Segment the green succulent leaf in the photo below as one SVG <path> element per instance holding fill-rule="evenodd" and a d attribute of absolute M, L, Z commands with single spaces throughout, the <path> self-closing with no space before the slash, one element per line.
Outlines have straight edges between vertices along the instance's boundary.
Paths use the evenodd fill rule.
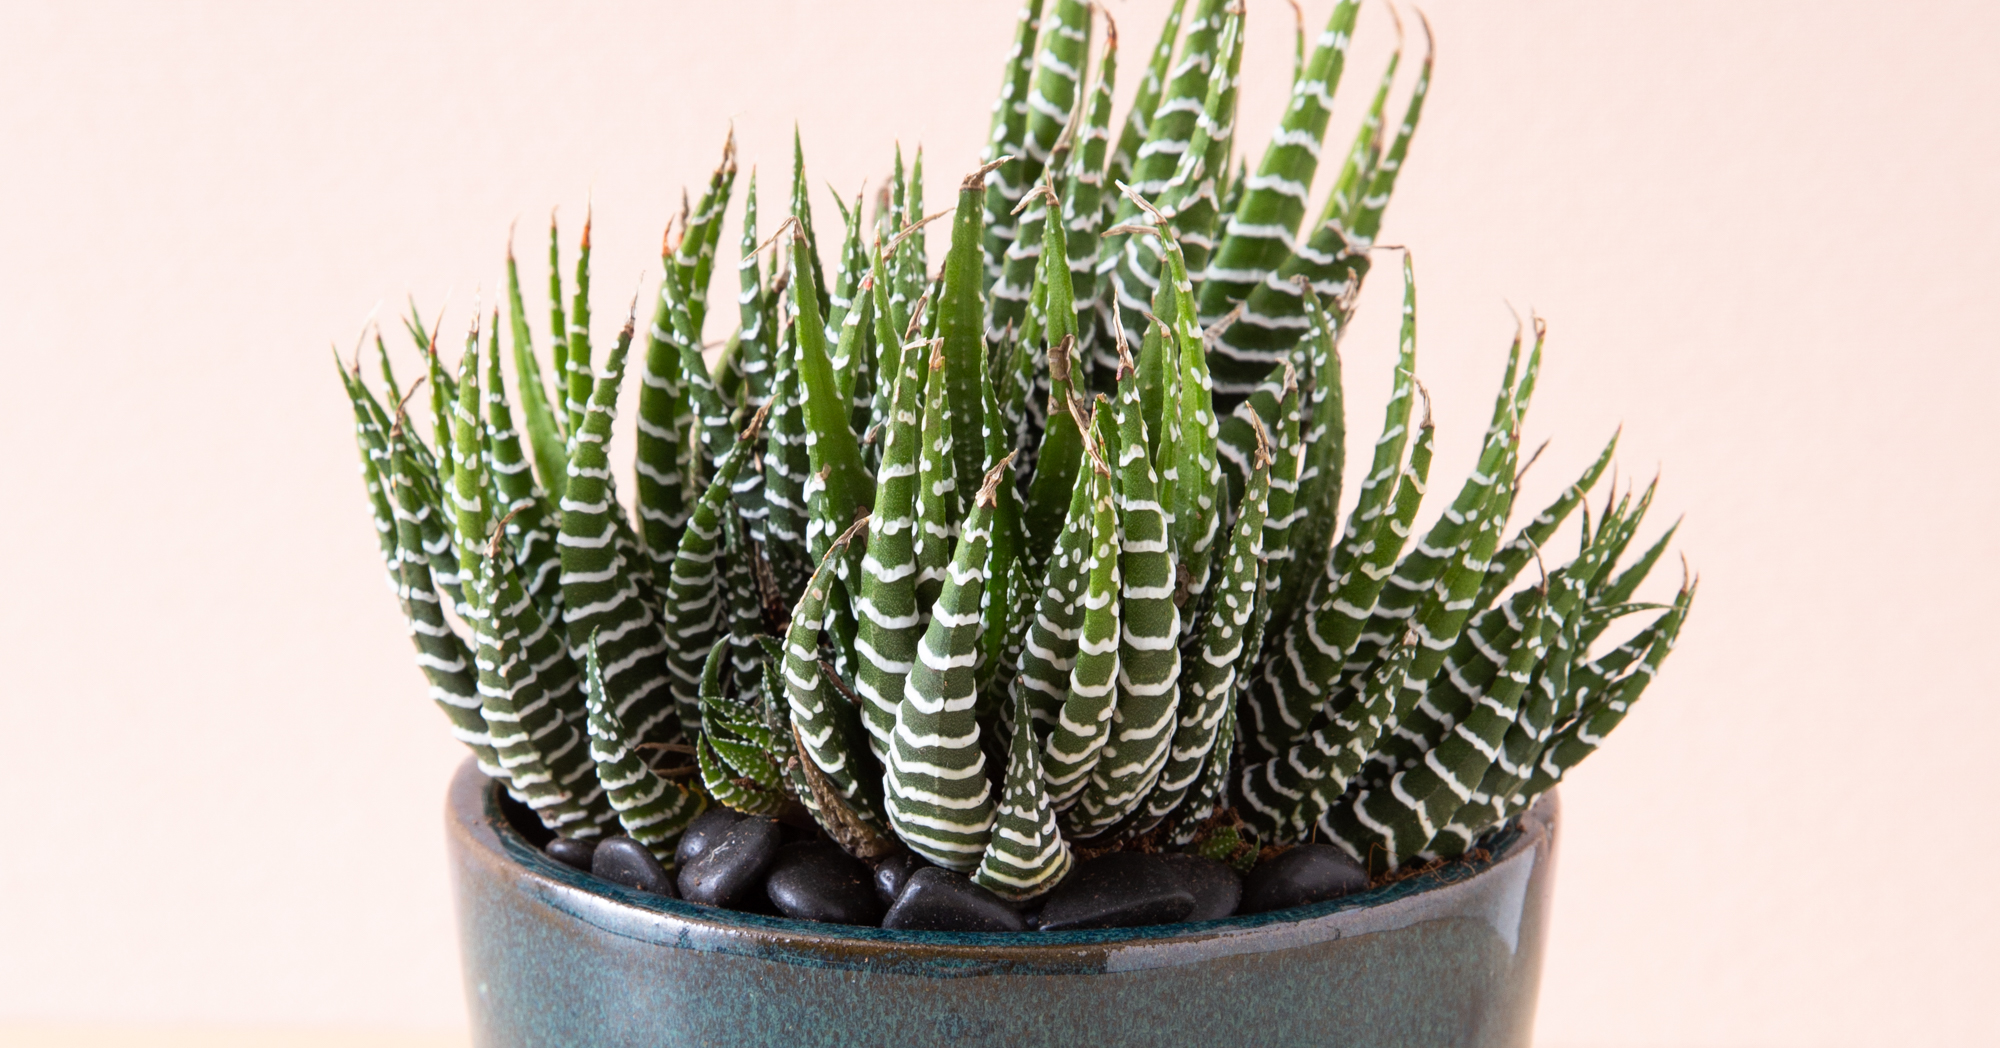
<path fill-rule="evenodd" d="M 1260 160 L 1256 174 L 1243 180 L 1242 199 L 1233 210 L 1202 284 L 1201 314 L 1206 318 L 1220 317 L 1243 300 L 1292 255 L 1292 247 L 1305 212 L 1337 86 L 1342 75 L 1360 6 L 1358 0 L 1341 0 L 1333 9 L 1308 62 L 1304 56 L 1305 29 L 1302 14 L 1298 26 L 1299 63 L 1287 107 Z"/>
<path fill-rule="evenodd" d="M 664 866 L 673 867 L 677 844 L 685 828 L 706 808 L 707 800 L 699 793 L 657 774 L 633 747 L 639 744 L 606 700 L 596 636 L 586 646 L 584 689 L 588 720 L 589 751 L 597 777 L 625 835 L 641 842 Z"/>
<path fill-rule="evenodd" d="M 572 652 L 581 650 L 593 634 L 600 636 L 606 698 L 620 718 L 644 742 L 673 742 L 681 735 L 664 659 L 668 647 L 665 631 L 639 581 L 646 569 L 622 550 L 618 532 L 624 511 L 613 490 L 608 452 L 612 421 L 634 328 L 629 320 L 607 359 L 573 439 L 558 543 L 561 553 L 564 619 Z"/>
<path fill-rule="evenodd" d="M 992 834 L 995 804 L 980 743 L 981 729 L 974 708 L 977 700 L 975 674 L 981 618 L 980 608 L 997 486 L 1005 480 L 1009 462 L 1003 460 L 987 477 L 976 497 L 899 703 L 889 751 L 884 803 L 891 826 L 911 849 L 937 865 L 969 874 L 981 862 Z"/>
<path fill-rule="evenodd" d="M 1130 371 L 1120 379 L 1115 411 L 1119 434 L 1118 525 L 1121 536 L 1119 552 L 1121 619 L 1116 705 L 1103 750 L 1076 805 L 1065 812 L 1065 830 L 1077 838 L 1090 838 L 1109 832 L 1141 806 L 1167 762 L 1181 690 L 1181 614 L 1175 598 L 1178 582 L 1165 511 L 1159 500 L 1159 477 L 1146 450 L 1148 442 L 1136 378 Z"/>
<path fill-rule="evenodd" d="M 791 723 L 796 729 L 800 748 L 848 810 L 871 829 L 885 831 L 879 766 L 869 750 L 859 710 L 846 689 L 829 681 L 820 653 L 821 624 L 827 613 L 828 598 L 835 584 L 835 566 L 869 524 L 865 518 L 838 536 L 806 585 L 793 611 L 784 647 L 783 676 Z"/>
<path fill-rule="evenodd" d="M 1132 171 L 1142 147 L 1149 139 L 1150 129 L 1164 92 L 1180 34 L 1186 0 L 1173 0 L 1160 34 L 1150 55 L 1146 70 L 1119 136 L 1116 148 L 1110 161 L 1109 176 L 1116 181 L 1133 181 Z"/>
<path fill-rule="evenodd" d="M 587 208 L 575 269 L 568 318 L 568 328 L 565 334 L 566 408 L 569 414 L 569 429 L 573 443 L 581 427 L 595 383 L 590 336 L 591 312 L 589 302 L 592 215 Z M 555 263 L 554 226 L 552 220 L 551 261 Z M 552 277 L 552 293 L 557 290 Z"/>
<path fill-rule="evenodd" d="M 1026 899 L 1041 894 L 1059 884 L 1073 864 L 1068 841 L 1061 835 L 1044 776 L 1032 718 L 1024 698 L 1016 701 L 1005 776 L 992 834 L 973 878 L 980 884 L 1008 899 Z"/>
<path fill-rule="evenodd" d="M 1047 245 L 1042 231 L 1053 202 L 1031 191 L 1048 173 L 1053 154 L 1076 109 L 1085 72 L 1091 23 L 1091 6 L 1081 0 L 1056 0 L 1053 16 L 1043 28 L 1041 50 L 1034 58 L 1032 83 L 1024 101 L 1025 119 L 1018 148 L 988 153 L 988 161 L 1012 151 L 1021 154 L 1016 161 L 1000 166 L 986 189 L 986 235 L 989 251 L 1004 240 L 999 271 L 989 290 L 988 339 L 997 342 L 1008 327 L 1019 328 L 1025 318 L 1031 286 Z M 996 213 L 992 208 L 1004 204 L 1007 211 Z M 1011 89 L 1015 82 L 1011 75 L 1006 84 Z"/>
<path fill-rule="evenodd" d="M 1200 647 L 1189 665 L 1186 685 L 1169 747 L 1168 760 L 1132 831 L 1140 834 L 1177 811 L 1212 764 L 1228 762 L 1229 750 L 1217 748 L 1222 722 L 1235 705 L 1237 684 L 1260 592 L 1266 514 L 1271 490 L 1271 460 L 1268 453 L 1259 455 L 1235 525 L 1219 580 L 1200 630 Z M 1199 817 L 1213 813 L 1196 809 Z"/>
<path fill-rule="evenodd" d="M 428 681 L 430 696 L 450 722 L 453 735 L 470 748 L 484 773 L 503 782 L 510 778 L 502 766 L 483 715 L 472 651 L 446 618 L 442 599 L 433 577 L 430 557 L 422 545 L 423 523 L 435 514 L 435 495 L 420 490 L 399 430 L 393 428 L 387 436 L 393 495 L 393 524 L 391 536 L 397 592 L 416 653 L 417 663 Z M 378 502 L 381 494 L 380 484 L 370 479 Z"/>
<path fill-rule="evenodd" d="M 1020 10 L 1012 50 L 1007 58 L 1000 94 L 994 106 L 992 124 L 982 161 L 997 167 L 997 176 L 984 186 L 980 201 L 985 219 L 973 232 L 983 256 L 981 292 L 1000 276 L 1004 257 L 1016 234 L 1012 214 L 1015 205 L 1039 173 L 1039 163 L 1027 155 L 1025 140 L 1030 119 L 1029 91 L 1036 64 L 1036 48 L 1045 0 L 1025 0 Z"/>
<path fill-rule="evenodd" d="M 806 414 L 805 447 L 809 457 L 810 477 L 822 477 L 826 492 L 826 516 L 808 523 L 808 551 L 814 561 L 823 557 L 827 546 L 859 513 L 873 504 L 874 478 L 868 474 L 857 441 L 849 425 L 851 402 L 841 395 L 827 352 L 824 325 L 819 314 L 818 294 L 810 274 L 810 250 L 801 236 L 792 238 L 793 278 L 790 295 L 792 326 L 798 340 L 797 378 Z M 854 577 L 844 570 L 843 577 Z"/>
<path fill-rule="evenodd" d="M 516 383 L 537 476 L 550 497 L 560 499 L 566 475 L 566 418 L 553 407 L 535 350 L 522 296 L 518 265 L 514 256 L 510 237 L 507 255 L 507 276 L 512 358 L 515 367 Z"/>
<path fill-rule="evenodd" d="M 1112 478 L 1100 455 L 1093 455 L 1093 467 L 1079 479 L 1079 486 L 1087 485 L 1088 530 L 1080 571 L 1087 584 L 1080 601 L 1081 615 L 1065 689 L 1044 743 L 1043 767 L 1052 801 L 1059 811 L 1069 808 L 1090 784 L 1089 776 L 1098 763 L 1110 734 L 1116 707 L 1122 625 L 1120 537 Z"/>
<path fill-rule="evenodd" d="M 668 687 L 684 733 L 691 738 L 700 728 L 700 678 L 711 651 L 727 637 L 730 594 L 724 581 L 725 545 L 723 535 L 733 483 L 747 461 L 753 457 L 760 415 L 739 437 L 729 453 L 718 462 L 714 478 L 696 504 L 680 537 L 661 609 Z"/>

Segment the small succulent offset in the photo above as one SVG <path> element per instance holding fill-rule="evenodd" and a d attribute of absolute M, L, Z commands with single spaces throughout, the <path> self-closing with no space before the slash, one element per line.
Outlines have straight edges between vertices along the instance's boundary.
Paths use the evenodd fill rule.
<path fill-rule="evenodd" d="M 377 337 L 384 397 L 343 365 L 382 553 L 434 699 L 484 769 L 562 838 L 632 836 L 670 865 L 679 834 L 709 804 L 762 815 L 802 807 L 849 853 L 871 860 L 905 848 L 1013 900 L 1049 891 L 1085 850 L 1184 850 L 1243 863 L 1271 845 L 1332 841 L 1376 873 L 1464 854 L 1547 792 L 1622 720 L 1671 649 L 1694 595 L 1690 583 L 1665 607 L 1632 599 L 1674 530 L 1628 558 L 1654 490 L 1586 505 L 1617 441 L 1551 504 L 1507 535 L 1524 462 L 1520 434 L 1542 361 L 1544 327 L 1515 335 L 1476 467 L 1432 525 L 1413 531 L 1428 482 L 1434 428 L 1416 368 L 1415 282 L 1406 252 L 1395 388 L 1341 528 L 1346 440 L 1339 347 L 1430 83 L 1429 55 L 1397 125 L 1382 122 L 1399 59 L 1392 57 L 1314 224 L 1301 228 L 1359 2 L 1341 0 L 1310 50 L 1302 22 L 1290 101 L 1255 170 L 1232 162 L 1244 10 L 1235 0 L 1176 1 L 1123 123 L 1112 121 L 1117 28 L 1081 0 L 1026 0 L 992 124 L 988 163 L 959 183 L 941 273 L 929 269 L 921 154 L 906 172 L 900 149 L 869 221 L 857 196 L 838 243 L 817 239 L 798 148 L 787 217 L 761 242 L 754 172 L 744 202 L 734 332 L 711 365 L 701 346 L 723 214 L 736 180 L 733 139 L 703 197 L 668 226 L 659 295 L 601 356 L 591 337 L 589 222 L 567 285 L 550 226 L 551 359 L 540 356 L 510 251 L 502 310 L 476 317 L 454 369 L 414 313 L 408 327 L 427 359 L 427 439 Z M 638 386 L 631 516 L 608 448 L 622 390 Z M 1581 550 L 1559 567 L 1546 546 L 1569 517 L 1581 516 Z M 1617 619 L 1651 617 L 1615 648 L 1598 642 Z"/>

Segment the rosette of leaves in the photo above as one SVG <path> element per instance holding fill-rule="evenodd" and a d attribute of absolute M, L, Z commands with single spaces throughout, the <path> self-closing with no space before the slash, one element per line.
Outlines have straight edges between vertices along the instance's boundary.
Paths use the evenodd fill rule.
<path fill-rule="evenodd" d="M 434 699 L 484 768 L 562 835 L 631 834 L 669 862 L 678 833 L 709 802 L 766 815 L 802 807 L 851 853 L 874 858 L 904 847 L 1015 899 L 1049 890 L 1080 848 L 1198 849 L 1333 840 L 1378 871 L 1464 853 L 1544 795 L 1624 717 L 1670 652 L 1694 597 L 1691 583 L 1667 606 L 1634 600 L 1674 531 L 1635 547 L 1654 491 L 1614 493 L 1593 517 L 1585 499 L 1609 469 L 1616 438 L 1581 477 L 1517 526 L 1524 422 L 1544 356 L 1544 327 L 1515 336 L 1474 470 L 1435 514 L 1423 514 L 1435 431 L 1418 373 L 1414 265 L 1401 255 L 1403 316 L 1389 401 L 1364 474 L 1349 485 L 1340 350 L 1431 80 L 1428 52 L 1397 120 L 1388 123 L 1399 50 L 1345 149 L 1328 154 L 1327 122 L 1360 5 L 1342 0 L 1296 66 L 1290 99 L 1256 166 L 1233 165 L 1244 8 L 1226 0 L 1181 0 L 1145 61 L 1135 105 L 1114 119 L 1117 27 L 1077 0 L 1027 0 L 992 120 L 987 163 L 961 180 L 949 210 L 926 216 L 921 151 L 907 170 L 899 149 L 874 206 L 842 204 L 839 235 L 817 233 L 798 144 L 784 219 L 761 236 L 755 177 L 747 179 L 733 312 L 709 308 L 719 237 L 737 180 L 733 139 L 705 193 L 670 222 L 657 291 L 608 347 L 592 345 L 589 224 L 567 271 L 552 222 L 547 328 L 527 312 L 510 252 L 505 307 L 473 326 L 455 367 L 413 313 L 429 397 L 399 384 L 377 339 L 383 395 L 343 365 L 381 551 Z M 609 448 L 620 403 L 637 406 L 635 466 L 622 474 Z M 1305 221 L 1322 154 L 1337 159 L 1316 218 Z M 1550 543 L 1578 517 L 1578 552 L 1559 564 Z M 944 237 L 941 268 L 929 268 L 931 236 Z M 731 328 L 718 355 L 701 337 Z"/>

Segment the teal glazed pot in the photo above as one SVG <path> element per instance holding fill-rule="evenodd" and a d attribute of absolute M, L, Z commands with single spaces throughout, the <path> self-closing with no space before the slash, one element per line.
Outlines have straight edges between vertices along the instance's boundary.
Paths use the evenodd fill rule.
<path fill-rule="evenodd" d="M 612 885 L 549 859 L 507 822 L 495 786 L 468 761 L 450 787 L 447 818 L 465 977 L 475 1041 L 482 1048 L 638 1048 L 846 1048 L 850 1046 L 1044 1048 L 1326 1046 L 1437 1048 L 1530 1045 L 1553 879 L 1557 804 L 1547 799 L 1497 844 L 1489 862 L 1408 879 L 1334 901 L 1283 911 L 1207 922 L 1102 931 L 1002 933 L 911 932 L 819 924 L 708 908 Z"/>

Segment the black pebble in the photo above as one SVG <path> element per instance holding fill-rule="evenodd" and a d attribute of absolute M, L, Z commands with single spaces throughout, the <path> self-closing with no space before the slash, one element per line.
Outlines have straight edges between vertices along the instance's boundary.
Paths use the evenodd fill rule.
<path fill-rule="evenodd" d="M 753 817 L 738 821 L 709 843 L 699 856 L 680 868 L 679 883 L 682 899 L 710 906 L 728 907 L 752 893 L 777 857 L 781 836 L 778 824 L 769 818 Z"/>
<path fill-rule="evenodd" d="M 1115 852 L 1079 864 L 1048 896 L 1040 914 L 1039 927 L 1044 931 L 1128 927 L 1177 922 L 1187 919 L 1196 907 L 1195 896 L 1164 856 L 1132 852 Z"/>
<path fill-rule="evenodd" d="M 676 865 L 684 869 L 716 839 L 731 826 L 745 818 L 744 814 L 720 805 L 713 805 L 696 817 L 685 830 L 677 846 Z"/>
<path fill-rule="evenodd" d="M 883 919 L 882 928 L 914 930 L 997 932 L 1024 931 L 1026 927 L 1021 915 L 997 896 L 961 875 L 941 868 L 926 866 L 911 874 L 895 904 Z"/>
<path fill-rule="evenodd" d="M 1254 867 L 1245 879 L 1239 913 L 1258 913 L 1315 903 L 1345 895 L 1367 887 L 1368 875 L 1359 863 L 1335 846 L 1323 844 L 1305 844 L 1293 848 Z"/>
<path fill-rule="evenodd" d="M 596 877 L 639 890 L 674 897 L 675 885 L 663 867 L 646 847 L 630 837 L 617 836 L 608 838 L 597 845 L 591 860 L 590 870 Z"/>
<path fill-rule="evenodd" d="M 766 893 L 771 903 L 785 916 L 804 920 L 853 925 L 878 925 L 885 907 L 876 899 L 868 866 L 831 843 L 796 843 L 782 847 L 766 881 Z"/>
<path fill-rule="evenodd" d="M 1190 922 L 1214 920 L 1229 916 L 1236 912 L 1243 893 L 1242 878 L 1223 862 L 1201 856 L 1183 853 L 1170 853 L 1162 857 L 1196 899 L 1194 909 L 1183 919 Z"/>
<path fill-rule="evenodd" d="M 925 865 L 914 853 L 905 851 L 896 854 L 882 861 L 875 869 L 873 878 L 876 895 L 884 906 L 893 906 L 913 873 Z"/>
<path fill-rule="evenodd" d="M 821 831 L 815 822 L 802 827 L 788 820 L 779 818 L 782 844 L 806 843 L 811 842 L 832 843 Z"/>
<path fill-rule="evenodd" d="M 587 872 L 591 870 L 596 843 L 588 840 L 560 838 L 549 841 L 544 850 L 549 856 L 564 864 Z"/>

